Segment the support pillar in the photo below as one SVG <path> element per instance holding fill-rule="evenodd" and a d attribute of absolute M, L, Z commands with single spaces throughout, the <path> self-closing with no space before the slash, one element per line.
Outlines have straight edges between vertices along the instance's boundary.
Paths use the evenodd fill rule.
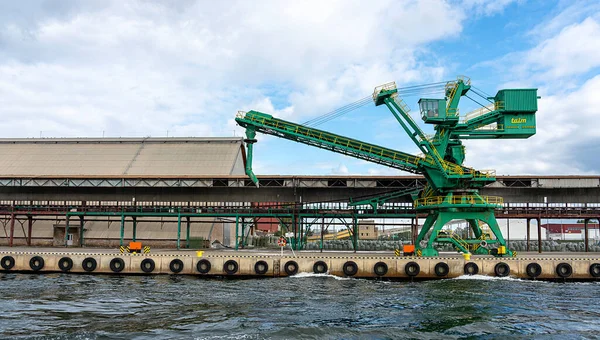
<path fill-rule="evenodd" d="M 32 231 L 33 219 L 31 215 L 28 215 L 28 228 L 27 245 L 30 246 L 31 246 L 32 240 Z"/>
<path fill-rule="evenodd" d="M 190 246 L 190 233 L 191 219 L 188 215 L 186 218 L 186 248 L 189 248 Z M 209 243 L 210 241 L 210 233 L 209 235 Z"/>
<path fill-rule="evenodd" d="M 14 237 L 14 233 L 15 215 L 13 214 L 11 214 L 10 227 L 10 231 L 9 246 L 12 247 L 13 245 Z"/>
<path fill-rule="evenodd" d="M 244 249 L 245 247 L 246 240 L 244 239 L 246 238 L 245 236 L 246 228 L 245 217 L 241 217 L 241 243 L 241 248 Z"/>
<path fill-rule="evenodd" d="M 304 231 L 305 225 L 304 227 L 303 219 L 299 217 L 298 219 L 299 231 L 298 239 L 299 239 L 298 248 L 300 251 L 303 247 L 303 243 L 304 237 L 303 238 Z"/>
<path fill-rule="evenodd" d="M 538 227 L 537 225 L 538 231 L 537 229 L 538 235 L 538 253 L 542 253 L 542 245 L 541 228 L 541 220 L 540 218 L 536 218 Z"/>
<path fill-rule="evenodd" d="M 124 234 L 125 220 L 125 216 L 123 213 L 121 216 L 120 233 L 120 246 L 123 246 L 124 242 Z"/>
<path fill-rule="evenodd" d="M 526 251 L 529 252 L 530 250 L 530 225 L 531 219 L 529 218 L 527 218 L 527 222 L 526 223 L 527 227 L 526 234 Z"/>
<path fill-rule="evenodd" d="M 70 217 L 68 214 L 66 217 L 65 232 L 64 241 L 64 246 L 67 247 L 68 245 L 69 226 L 70 222 Z"/>
<path fill-rule="evenodd" d="M 418 215 L 415 215 L 415 219 L 414 232 L 412 236 L 413 239 L 412 242 L 415 246 L 416 244 L 417 237 L 419 233 L 419 227 L 418 229 L 419 223 Z"/>
<path fill-rule="evenodd" d="M 240 216 L 236 215 L 235 220 L 235 250 L 237 251 L 239 248 L 239 217 Z"/>
<path fill-rule="evenodd" d="M 507 244 L 507 248 L 511 249 L 510 248 L 510 220 L 511 219 L 507 218 L 507 238 L 506 240 Z"/>
<path fill-rule="evenodd" d="M 136 242 L 137 238 L 137 217 L 133 216 L 135 217 L 132 217 L 133 221 L 132 222 L 132 241 Z"/>
<path fill-rule="evenodd" d="M 180 250 L 180 246 L 181 230 L 181 216 L 182 215 L 178 214 L 177 227 L 177 249 Z"/>
<path fill-rule="evenodd" d="M 357 251 L 358 243 L 358 224 L 357 219 L 355 215 L 352 216 L 353 230 L 353 243 L 354 253 L 358 252 Z"/>
<path fill-rule="evenodd" d="M 292 231 L 294 235 L 293 238 L 293 248 L 294 250 L 298 250 L 298 224 L 297 215 L 294 211 L 294 213 L 292 217 Z"/>
<path fill-rule="evenodd" d="M 588 252 L 589 250 L 589 240 L 588 227 L 589 219 L 585 218 L 584 221 L 584 244 L 585 252 Z"/>
<path fill-rule="evenodd" d="M 321 229 L 320 240 L 321 238 L 320 248 L 320 252 L 323 252 L 324 233 L 324 217 L 322 217 Z"/>
<path fill-rule="evenodd" d="M 80 237 L 80 247 L 83 247 L 84 245 L 84 225 L 85 221 L 84 220 L 84 215 L 80 216 L 80 233 L 79 231 Z"/>
<path fill-rule="evenodd" d="M 416 237 L 415 228 L 415 219 L 413 218 L 411 218 L 411 236 L 412 244 L 416 243 L 415 242 Z"/>

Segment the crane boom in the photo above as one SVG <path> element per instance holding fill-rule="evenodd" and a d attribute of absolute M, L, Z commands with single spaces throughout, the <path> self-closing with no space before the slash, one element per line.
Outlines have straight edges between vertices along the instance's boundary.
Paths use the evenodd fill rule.
<path fill-rule="evenodd" d="M 239 112 L 235 120 L 241 126 L 246 128 L 249 146 L 255 142 L 254 137 L 256 132 L 267 134 L 328 150 L 389 167 L 413 173 L 421 173 L 419 168 L 430 164 L 431 160 L 395 150 L 317 129 L 275 118 L 271 115 L 255 111 Z M 254 179 L 251 167 L 246 169 L 249 176 Z M 252 149 L 248 148 L 250 154 Z"/>

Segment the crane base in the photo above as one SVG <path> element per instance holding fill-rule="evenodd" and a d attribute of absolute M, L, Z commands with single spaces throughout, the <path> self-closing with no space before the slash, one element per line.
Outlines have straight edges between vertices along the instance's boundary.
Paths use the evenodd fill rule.
<path fill-rule="evenodd" d="M 460 206 L 455 208 L 447 208 L 431 210 L 416 240 L 416 252 L 417 256 L 432 257 L 440 256 L 438 250 L 434 248 L 434 244 L 439 243 L 451 243 L 457 251 L 464 253 L 469 253 L 481 255 L 492 255 L 498 257 L 511 257 L 517 255 L 506 247 L 506 243 L 499 228 L 494 215 L 494 207 L 484 208 L 472 208 Z M 470 238 L 463 238 L 460 233 L 450 230 L 443 230 L 444 226 L 453 220 L 462 220 L 467 222 L 474 237 Z M 481 227 L 482 223 L 490 228 L 484 231 Z"/>

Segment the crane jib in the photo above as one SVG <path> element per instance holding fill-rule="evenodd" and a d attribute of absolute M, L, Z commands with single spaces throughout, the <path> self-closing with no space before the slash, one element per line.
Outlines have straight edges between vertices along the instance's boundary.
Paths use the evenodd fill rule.
<path fill-rule="evenodd" d="M 274 118 L 270 115 L 254 111 L 250 111 L 243 116 L 235 119 L 241 126 L 254 128 L 257 131 L 266 134 L 273 135 L 283 138 L 329 150 L 395 168 L 413 173 L 419 173 L 418 168 L 427 165 L 428 161 L 424 158 L 350 138 L 321 130 L 308 127 L 283 120 Z"/>

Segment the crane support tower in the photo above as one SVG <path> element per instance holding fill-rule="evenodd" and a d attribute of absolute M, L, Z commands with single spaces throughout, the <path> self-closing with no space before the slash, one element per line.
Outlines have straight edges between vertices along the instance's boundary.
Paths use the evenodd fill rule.
<path fill-rule="evenodd" d="M 465 154 L 464 139 L 510 139 L 527 138 L 536 133 L 535 114 L 537 110 L 537 89 L 506 89 L 498 91 L 494 97 L 485 97 L 489 104 L 461 117 L 458 107 L 461 98 L 471 90 L 470 78 L 459 77 L 445 84 L 445 97 L 441 99 L 422 98 L 418 101 L 421 119 L 427 124 L 432 124 L 435 134 L 426 136 L 409 114 L 409 108 L 400 97 L 398 88 L 394 82 L 384 84 L 375 88 L 372 99 L 376 106 L 386 106 L 422 154 L 413 155 L 302 125 L 278 119 L 268 114 L 255 111 L 239 112 L 235 121 L 246 130 L 248 154 L 246 173 L 258 187 L 258 181 L 252 169 L 253 146 L 256 141 L 256 132 L 267 134 L 339 153 L 412 173 L 422 174 L 428 183 L 414 200 L 414 207 L 418 213 L 428 214 L 425 222 L 416 239 L 416 254 L 420 256 L 439 256 L 435 243 L 450 243 L 462 253 L 487 254 L 502 257 L 515 255 L 507 246 L 494 215 L 495 209 L 502 206 L 503 200 L 499 197 L 480 196 L 479 189 L 496 181 L 495 172 L 491 170 L 477 170 L 463 165 Z M 473 237 L 461 237 L 443 227 L 454 220 L 467 221 Z M 388 201 L 410 193 L 400 192 L 365 201 L 351 202 L 350 205 L 370 204 L 374 209 Z"/>

